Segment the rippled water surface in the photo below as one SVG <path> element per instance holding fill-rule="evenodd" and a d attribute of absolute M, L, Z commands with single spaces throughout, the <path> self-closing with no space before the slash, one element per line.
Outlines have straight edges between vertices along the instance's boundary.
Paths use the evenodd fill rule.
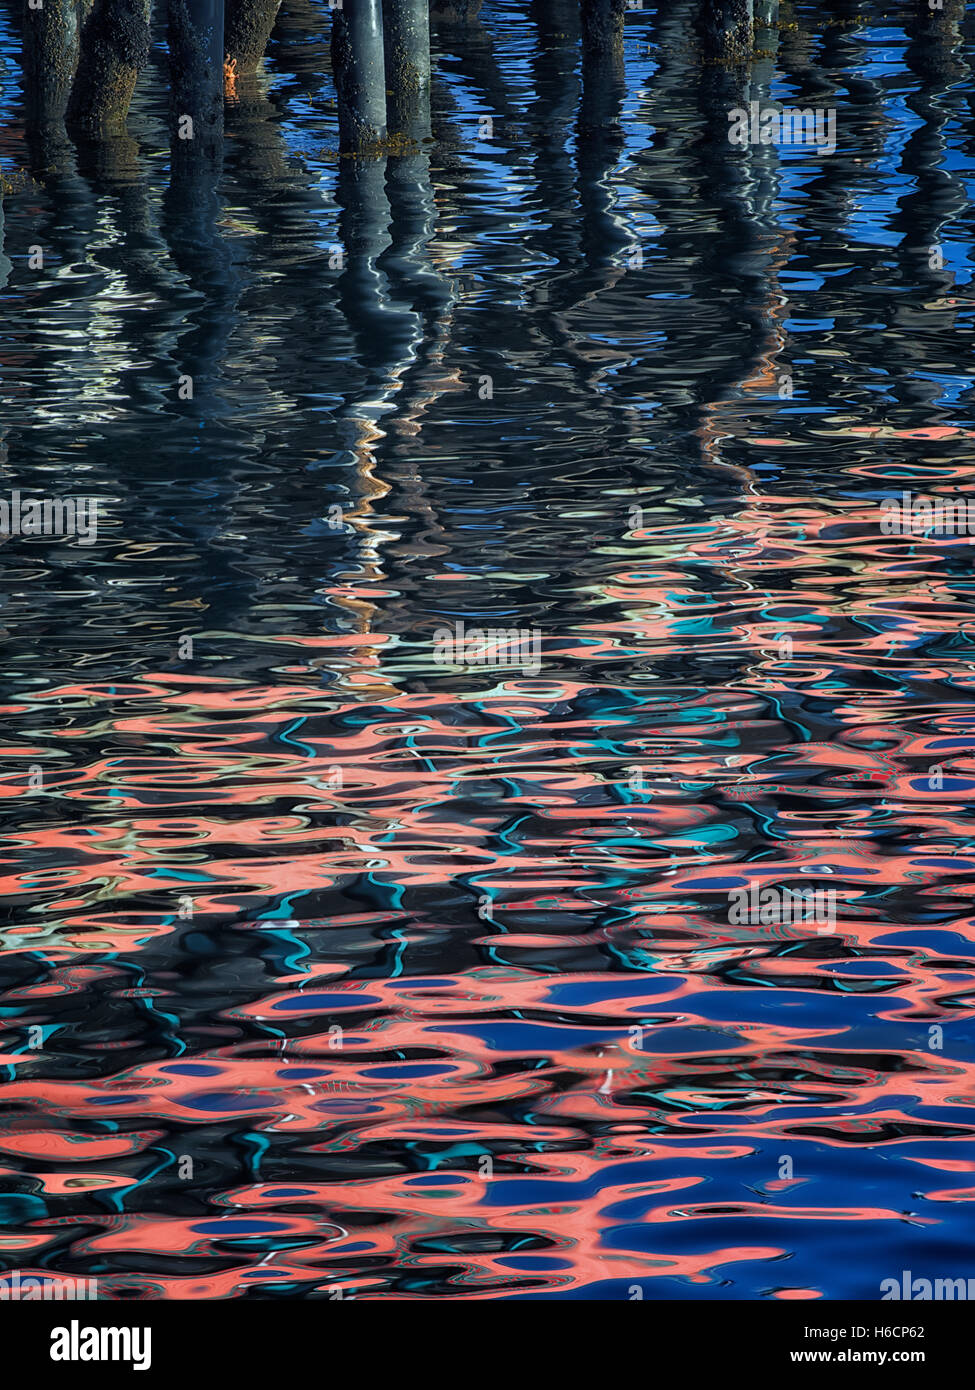
<path fill-rule="evenodd" d="M 798 7 L 748 94 L 837 109 L 837 148 L 729 150 L 723 78 L 702 72 L 686 2 L 627 15 L 626 70 L 581 81 L 576 5 L 486 3 L 479 26 L 438 35 L 435 146 L 363 167 L 337 157 L 325 6 L 287 5 L 259 78 L 238 85 L 219 184 L 170 178 L 161 47 L 140 82 L 126 141 L 88 151 L 25 140 L 14 28 L 3 18 L 4 249 L 11 262 L 0 317 L 4 491 L 101 499 L 97 543 L 11 537 L 2 544 L 3 713 L 0 972 L 0 1254 L 6 1269 L 97 1277 L 103 1298 L 570 1298 L 877 1298 L 884 1277 L 972 1275 L 975 994 L 975 689 L 972 538 L 883 534 L 880 502 L 903 492 L 974 499 L 971 266 L 975 26 L 920 27 L 913 5 Z M 435 658 L 435 630 L 456 623 L 537 632 L 541 670 L 445 665 Z M 743 884 L 833 891 L 835 931 L 794 920 L 735 923 L 728 893 Z"/>

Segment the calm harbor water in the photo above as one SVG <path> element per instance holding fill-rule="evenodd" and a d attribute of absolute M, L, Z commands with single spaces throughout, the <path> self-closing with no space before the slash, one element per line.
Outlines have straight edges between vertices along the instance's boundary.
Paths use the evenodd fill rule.
<path fill-rule="evenodd" d="M 7 1270 L 98 1280 L 100 1297 L 498 1299 L 878 1299 L 885 1278 L 974 1276 L 975 684 L 972 537 L 884 530 L 885 498 L 975 499 L 972 286 L 975 26 L 921 30 L 914 5 L 797 7 L 745 96 L 836 110 L 836 149 L 728 146 L 728 85 L 700 67 L 687 2 L 627 15 L 625 71 L 581 75 L 575 3 L 485 3 L 480 25 L 438 37 L 433 146 L 361 167 L 337 156 L 325 6 L 288 2 L 258 79 L 238 83 L 219 178 L 170 174 L 161 47 L 140 80 L 126 140 L 94 151 L 26 139 L 12 12 L 1 14 L 5 285 L 0 292 L 2 495 L 98 498 L 95 542 L 11 534 L 0 550 L 3 746 L 0 762 L 0 1265 Z M 530 632 L 540 669 L 437 661 L 437 630 L 456 625 Z M 817 892 L 828 922 L 750 910 L 770 887 Z"/>

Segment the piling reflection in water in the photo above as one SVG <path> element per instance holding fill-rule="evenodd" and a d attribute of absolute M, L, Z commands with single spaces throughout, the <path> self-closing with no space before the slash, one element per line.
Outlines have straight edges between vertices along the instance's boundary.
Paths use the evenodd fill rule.
<path fill-rule="evenodd" d="M 553 1298 L 879 1298 L 882 1279 L 968 1277 L 972 1238 L 972 790 L 971 538 L 882 532 L 884 497 L 975 497 L 970 459 L 972 39 L 957 10 L 911 21 L 837 3 L 830 28 L 806 5 L 749 70 L 702 66 L 691 3 L 627 13 L 624 52 L 580 61 L 578 6 L 541 0 L 437 19 L 432 145 L 340 159 L 327 69 L 328 15 L 286 4 L 262 69 L 233 77 L 221 159 L 194 162 L 173 151 L 165 82 L 137 86 L 124 145 L 26 133 L 8 67 L 0 139 L 5 174 L 4 486 L 41 496 L 98 495 L 98 545 L 10 537 L 1 576 L 6 664 L 0 943 L 4 1269 L 98 1278 L 100 1297 Z M 837 108 L 837 149 L 729 146 L 727 108 L 752 101 Z M 434 630 L 453 625 L 538 632 L 542 674 L 434 660 Z M 806 887 L 833 895 L 835 922 L 728 908 Z"/>

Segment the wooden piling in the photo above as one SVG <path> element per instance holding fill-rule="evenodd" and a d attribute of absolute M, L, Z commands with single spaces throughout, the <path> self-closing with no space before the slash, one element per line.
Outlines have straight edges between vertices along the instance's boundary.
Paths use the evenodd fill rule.
<path fill-rule="evenodd" d="M 753 0 L 703 0 L 701 23 L 706 57 L 709 61 L 728 66 L 742 66 L 747 64 L 752 57 L 755 19 Z"/>
<path fill-rule="evenodd" d="M 72 130 L 84 137 L 96 139 L 123 132 L 131 99 L 139 72 L 144 65 L 150 50 L 149 0 L 93 0 L 81 30 L 80 55 L 65 117 Z"/>
<path fill-rule="evenodd" d="M 390 134 L 405 136 L 417 142 L 429 139 L 431 132 L 430 97 L 431 72 L 429 0 L 383 0 L 384 53 L 387 95 L 387 125 Z"/>
<path fill-rule="evenodd" d="M 760 84 L 770 84 L 774 73 L 774 65 L 779 45 L 779 0 L 754 0 L 754 31 L 753 36 L 755 63 L 753 69 L 753 80 Z"/>
<path fill-rule="evenodd" d="M 81 29 L 87 7 L 83 0 L 47 0 L 41 9 L 24 8 L 23 58 L 29 126 L 46 127 L 63 121 L 79 63 Z"/>
<path fill-rule="evenodd" d="M 939 7 L 932 9 L 930 5 L 921 3 L 915 23 L 933 33 L 957 33 L 965 18 L 967 6 L 964 0 L 941 0 Z"/>
<path fill-rule="evenodd" d="M 581 24 L 583 53 L 593 54 L 622 53 L 625 9 L 625 0 L 581 0 Z"/>
<path fill-rule="evenodd" d="M 435 24 L 458 25 L 465 25 L 471 23 L 478 18 L 484 0 L 431 0 L 431 19 Z"/>
<path fill-rule="evenodd" d="M 6 288 L 12 268 L 12 263 L 4 251 L 5 235 L 5 225 L 2 190 L 0 188 L 0 289 Z"/>
<path fill-rule="evenodd" d="M 169 0 L 168 43 L 170 60 L 172 147 L 175 157 L 212 161 L 221 155 L 223 132 L 224 45 L 224 0 Z"/>
<path fill-rule="evenodd" d="M 620 218 L 614 210 L 615 194 L 609 186 L 608 173 L 617 164 L 624 142 L 620 118 L 626 91 L 622 33 L 623 5 L 601 5 L 602 14 L 592 14 L 597 7 L 583 2 L 580 18 L 582 33 L 581 90 L 577 121 L 576 154 L 580 208 L 579 244 L 589 272 L 594 273 L 603 284 L 629 235 L 620 226 Z"/>
<path fill-rule="evenodd" d="M 281 0 L 226 0 L 224 21 L 225 31 L 225 56 L 228 67 L 235 75 L 255 72 L 263 56 L 280 8 Z"/>
<path fill-rule="evenodd" d="M 338 102 L 340 150 L 348 153 L 361 152 L 375 147 L 387 137 L 386 86 L 381 0 L 344 0 L 342 7 L 333 11 L 331 50 L 333 72 Z"/>

